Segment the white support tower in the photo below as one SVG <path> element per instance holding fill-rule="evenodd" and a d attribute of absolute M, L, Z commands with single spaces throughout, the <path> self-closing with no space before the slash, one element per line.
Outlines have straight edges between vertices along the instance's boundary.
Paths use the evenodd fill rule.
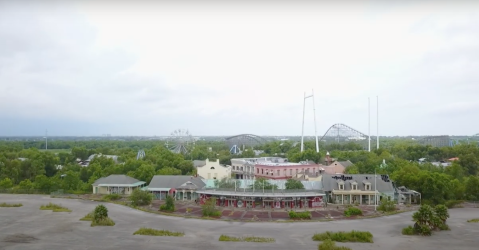
<path fill-rule="evenodd" d="M 48 142 L 47 140 L 48 132 L 46 129 L 45 136 L 46 137 L 44 137 L 46 141 L 45 150 L 49 149 L 47 148 Z"/>
<path fill-rule="evenodd" d="M 379 108 L 378 95 L 377 98 L 377 149 L 379 149 Z"/>
<path fill-rule="evenodd" d="M 314 90 L 312 90 L 312 94 L 308 96 L 307 97 L 305 92 L 304 94 L 303 105 L 303 115 L 302 126 L 301 145 L 301 152 L 305 151 L 304 150 L 304 127 L 305 111 L 305 107 L 306 99 L 312 97 L 313 101 L 313 110 L 314 120 L 315 132 L 316 148 L 316 152 L 319 152 L 319 146 L 317 132 L 316 120 L 315 111 L 314 92 Z"/>
<path fill-rule="evenodd" d="M 370 98 L 368 98 L 368 152 L 372 151 L 371 150 L 371 140 L 370 123 Z"/>

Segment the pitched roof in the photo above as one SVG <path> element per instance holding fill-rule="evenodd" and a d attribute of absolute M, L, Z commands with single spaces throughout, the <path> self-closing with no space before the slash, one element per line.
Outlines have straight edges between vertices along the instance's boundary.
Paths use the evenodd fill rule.
<path fill-rule="evenodd" d="M 206 165 L 206 161 L 202 160 L 194 160 L 193 162 L 193 166 L 196 167 L 201 167 L 205 165 Z"/>
<path fill-rule="evenodd" d="M 323 186 L 323 190 L 326 191 L 338 190 L 338 182 L 344 181 L 344 190 L 352 190 L 351 184 L 356 182 L 358 186 L 357 185 L 358 190 L 365 190 L 365 184 L 370 182 L 371 186 L 371 190 L 375 190 L 375 174 L 342 174 L 340 175 L 323 175 L 322 182 Z M 395 190 L 391 179 L 388 183 L 381 178 L 381 175 L 376 175 L 376 180 L 377 188 L 378 192 L 394 192 Z M 353 178 L 350 180 L 337 180 L 332 177 L 336 176 L 341 177 L 342 175 L 347 176 Z"/>
<path fill-rule="evenodd" d="M 94 185 L 127 185 L 138 186 L 145 183 L 129 176 L 123 175 L 110 175 L 110 176 L 97 179 L 93 184 Z"/>
<path fill-rule="evenodd" d="M 181 175 L 155 175 L 152 179 L 147 189 L 179 189 L 187 187 L 191 187 L 196 186 L 196 189 L 202 189 L 206 184 L 202 179 L 198 177 L 187 176 Z"/>
<path fill-rule="evenodd" d="M 346 161 L 338 161 L 338 163 L 339 163 L 346 168 L 354 164 L 350 161 L 348 160 Z"/>

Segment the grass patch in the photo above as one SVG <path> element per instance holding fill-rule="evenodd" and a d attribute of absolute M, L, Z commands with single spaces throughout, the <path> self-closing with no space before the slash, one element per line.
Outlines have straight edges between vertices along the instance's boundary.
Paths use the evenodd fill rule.
<path fill-rule="evenodd" d="M 475 218 L 475 219 L 468 220 L 467 222 L 472 223 L 479 223 L 479 218 Z"/>
<path fill-rule="evenodd" d="M 80 221 L 93 221 L 93 216 L 94 218 L 93 212 L 90 212 L 90 213 L 86 215 L 82 218 L 81 217 Z"/>
<path fill-rule="evenodd" d="M 105 195 L 103 198 L 104 201 L 118 200 L 122 198 L 123 197 L 118 194 L 107 194 L 109 195 Z"/>
<path fill-rule="evenodd" d="M 408 227 L 402 229 L 402 234 L 405 235 L 414 235 L 416 234 L 414 228 L 412 226 L 408 226 Z"/>
<path fill-rule="evenodd" d="M 0 203 L 0 207 L 19 207 L 23 206 L 21 203 L 15 204 L 4 203 L 6 202 L 2 203 Z"/>
<path fill-rule="evenodd" d="M 46 205 L 41 205 L 40 210 L 52 210 L 54 212 L 71 212 L 71 210 L 67 208 L 57 204 L 50 203 Z"/>
<path fill-rule="evenodd" d="M 336 246 L 335 242 L 328 239 L 328 240 L 323 241 L 318 247 L 318 250 L 350 250 L 352 249 L 347 247 L 341 246 Z"/>
<path fill-rule="evenodd" d="M 357 215 L 362 216 L 363 214 L 362 210 L 358 208 L 354 207 L 350 207 L 344 211 L 344 215 L 347 217 L 353 216 Z"/>
<path fill-rule="evenodd" d="M 219 238 L 219 241 L 241 242 L 251 242 L 270 243 L 275 242 L 275 240 L 274 238 L 256 237 L 250 236 L 252 237 L 234 237 L 225 235 L 221 235 Z"/>
<path fill-rule="evenodd" d="M 104 218 L 100 220 L 94 221 L 96 220 L 92 220 L 91 227 L 98 226 L 114 226 L 115 224 L 113 220 L 112 221 L 109 217 L 105 217 L 107 218 Z"/>
<path fill-rule="evenodd" d="M 328 231 L 324 233 L 316 234 L 311 238 L 315 241 L 324 241 L 329 239 L 330 240 L 338 242 L 358 242 L 373 243 L 373 236 L 370 232 L 364 231 L 353 231 L 355 230 L 348 232 L 343 231 L 335 232 Z"/>
<path fill-rule="evenodd" d="M 186 235 L 182 232 L 174 232 L 166 230 L 159 230 L 148 228 L 140 228 L 140 229 L 136 231 L 133 235 L 140 235 L 159 236 L 173 236 L 180 237 Z"/>
<path fill-rule="evenodd" d="M 289 215 L 290 219 L 312 219 L 312 217 L 310 211 L 299 212 L 291 211 L 290 210 Z"/>

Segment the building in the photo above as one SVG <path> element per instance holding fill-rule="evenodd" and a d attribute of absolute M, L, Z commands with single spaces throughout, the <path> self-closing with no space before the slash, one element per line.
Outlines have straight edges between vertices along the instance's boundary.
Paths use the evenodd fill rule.
<path fill-rule="evenodd" d="M 309 162 L 292 163 L 288 162 L 279 163 L 264 162 L 255 164 L 254 170 L 254 174 L 255 178 L 264 178 L 277 180 L 278 179 L 286 179 L 298 177 L 300 175 L 306 175 L 317 176 L 320 174 L 320 170 L 321 166 L 317 164 Z"/>
<path fill-rule="evenodd" d="M 323 166 L 324 169 L 324 173 L 327 174 L 333 175 L 336 174 L 344 174 L 346 168 L 354 164 L 350 161 L 348 160 L 346 161 L 335 161 L 331 163 L 331 164 L 327 166 Z"/>
<path fill-rule="evenodd" d="M 396 191 L 391 180 L 390 180 L 388 175 L 360 174 L 355 174 L 353 175 L 323 175 L 322 182 L 324 190 L 327 196 L 328 202 L 338 204 L 351 204 L 370 205 L 374 205 L 376 199 L 379 200 L 384 198 L 392 200 L 395 198 L 395 193 Z"/>
<path fill-rule="evenodd" d="M 262 157 L 260 158 L 239 158 L 231 159 L 232 167 L 232 171 L 236 179 L 252 179 L 261 177 L 271 179 L 284 179 L 296 177 L 301 174 L 307 174 L 312 177 L 319 175 L 322 165 L 318 165 L 313 162 L 309 161 L 298 163 L 290 163 L 287 158 L 277 157 Z"/>
<path fill-rule="evenodd" d="M 149 185 L 144 189 L 154 194 L 155 198 L 161 200 L 165 199 L 167 195 L 171 195 L 177 200 L 194 200 L 198 199 L 198 195 L 196 193 L 197 190 L 201 189 L 206 186 L 205 182 L 202 178 L 198 177 L 178 175 L 155 175 L 152 179 Z"/>
<path fill-rule="evenodd" d="M 231 178 L 232 168 L 231 166 L 224 166 L 220 164 L 219 159 L 215 161 L 209 161 L 209 159 L 206 159 L 205 164 L 202 166 L 198 166 L 197 169 L 197 174 L 202 177 L 208 179 L 216 179 Z"/>
<path fill-rule="evenodd" d="M 93 188 L 93 194 L 119 194 L 128 195 L 132 193 L 136 189 L 143 187 L 145 183 L 144 181 L 140 181 L 134 178 L 124 175 L 109 175 L 111 176 L 101 178 L 97 180 L 92 184 Z"/>
<path fill-rule="evenodd" d="M 397 199 L 398 203 L 409 204 L 420 204 L 421 200 L 421 194 L 418 192 L 414 190 L 410 190 L 403 186 L 401 186 L 396 189 L 396 201 Z"/>
<path fill-rule="evenodd" d="M 325 206 L 324 199 L 325 194 L 322 190 L 321 182 L 302 181 L 305 188 L 304 190 L 286 190 L 285 187 L 286 180 L 266 180 L 269 184 L 276 185 L 278 189 L 263 190 L 265 189 L 253 189 L 254 180 L 244 180 L 235 180 L 237 183 L 234 188 L 220 188 L 216 186 L 214 180 L 206 180 L 207 185 L 203 189 L 195 191 L 199 194 L 200 200 L 200 204 L 204 204 L 209 199 L 213 197 L 216 198 L 216 206 L 241 208 L 248 209 L 264 209 L 268 210 L 273 209 L 313 209 Z"/>

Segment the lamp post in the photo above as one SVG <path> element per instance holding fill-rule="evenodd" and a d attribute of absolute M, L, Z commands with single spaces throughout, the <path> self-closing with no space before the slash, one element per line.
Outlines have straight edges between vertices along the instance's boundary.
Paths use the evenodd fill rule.
<path fill-rule="evenodd" d="M 374 197 L 375 204 L 374 209 L 375 207 L 375 211 L 377 211 L 377 180 L 376 171 L 376 167 L 375 170 L 375 199 Z"/>

